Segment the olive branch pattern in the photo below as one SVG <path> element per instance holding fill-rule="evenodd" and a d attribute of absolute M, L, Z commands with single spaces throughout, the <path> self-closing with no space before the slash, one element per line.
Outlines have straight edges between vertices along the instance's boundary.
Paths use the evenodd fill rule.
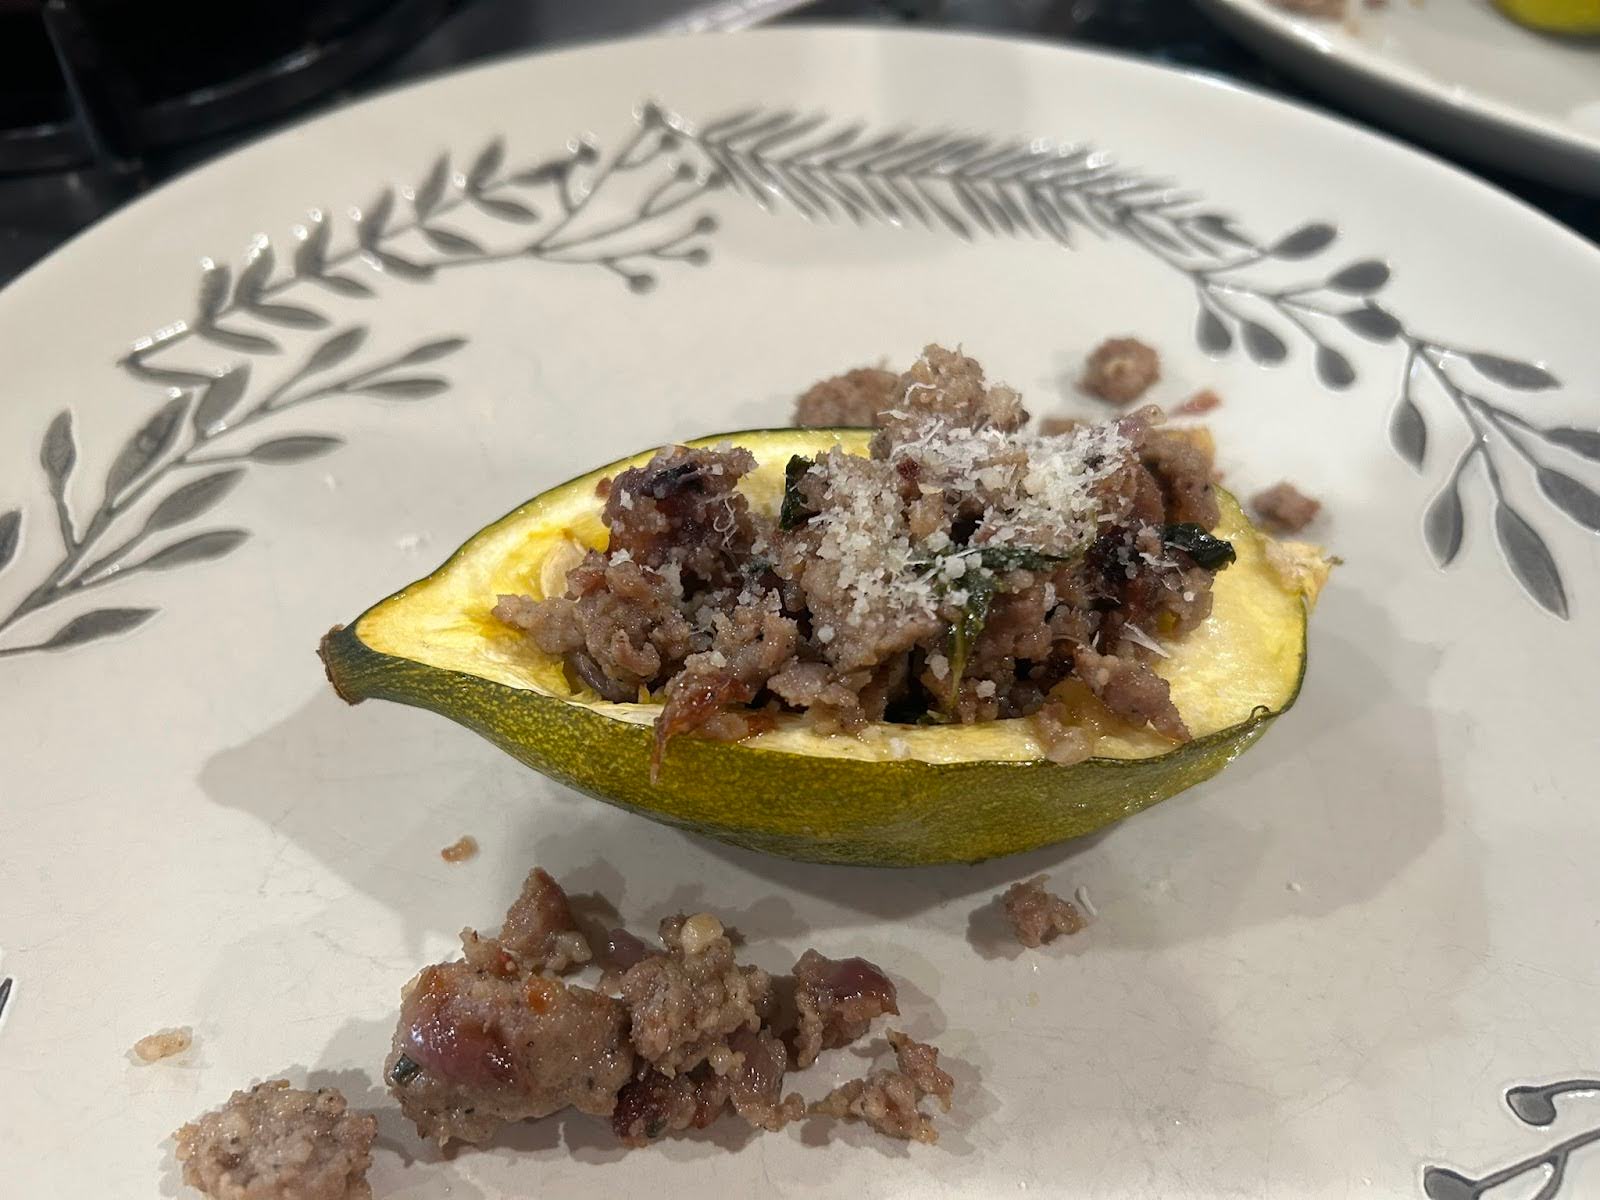
<path fill-rule="evenodd" d="M 383 187 L 368 205 L 348 210 L 353 233 L 347 246 L 335 247 L 332 216 L 314 208 L 294 231 L 296 243 L 290 262 L 281 264 L 266 238 L 257 238 L 238 277 L 225 265 L 205 259 L 193 315 L 140 340 L 120 361 L 125 370 L 149 381 L 181 387 L 205 386 L 209 375 L 154 360 L 180 343 L 194 338 L 250 355 L 276 354 L 281 348 L 270 327 L 296 330 L 325 328 L 331 320 L 308 301 L 291 303 L 283 295 L 322 291 L 353 300 L 374 299 L 384 277 L 420 284 L 446 272 L 517 260 L 602 268 L 615 274 L 635 293 L 653 290 L 660 264 L 704 265 L 710 258 L 704 239 L 718 227 L 709 211 L 685 217 L 682 211 L 725 182 L 681 155 L 681 138 L 658 107 L 646 105 L 637 112 L 634 131 L 609 158 L 589 139 L 573 139 L 561 154 L 517 167 L 507 167 L 505 139 L 496 137 L 472 156 L 464 171 L 454 171 L 449 153 L 439 154 L 415 188 Z M 602 214 L 595 200 L 629 177 L 635 185 L 621 216 Z M 461 229 L 461 217 L 489 218 L 497 240 Z"/>
<path fill-rule="evenodd" d="M 1479 1200 L 1492 1190 L 1517 1180 L 1532 1181 L 1542 1176 L 1542 1184 L 1529 1200 L 1552 1200 L 1559 1195 L 1568 1178 L 1567 1169 L 1572 1155 L 1586 1146 L 1600 1142 L 1600 1124 L 1534 1154 L 1478 1178 L 1472 1178 L 1445 1167 L 1429 1166 L 1422 1172 L 1423 1193 L 1432 1200 Z M 1553 1125 L 1558 1116 L 1556 1100 L 1563 1095 L 1600 1092 L 1600 1079 L 1572 1079 L 1541 1085 L 1525 1085 L 1512 1088 L 1505 1095 L 1506 1104 L 1517 1119 L 1529 1127 L 1544 1128 Z"/>
<path fill-rule="evenodd" d="M 1536 422 L 1506 397 L 1555 390 L 1561 382 L 1542 365 L 1421 335 L 1375 298 L 1391 280 L 1388 263 L 1370 256 L 1319 268 L 1311 282 L 1272 285 L 1258 271 L 1273 264 L 1323 262 L 1340 235 L 1334 224 L 1316 220 L 1265 240 L 1174 182 L 1127 170 L 1091 147 L 902 128 L 877 132 L 824 115 L 749 109 L 695 126 L 651 104 L 638 110 L 632 131 L 613 154 L 579 138 L 555 155 L 513 168 L 503 138 L 494 138 L 456 168 L 450 154 L 438 154 L 415 187 L 384 187 L 365 208 L 350 208 L 348 235 L 336 238 L 337 218 L 317 209 L 294 229 L 293 251 L 281 257 L 266 236 L 253 241 L 240 269 L 205 258 L 191 314 L 140 340 L 119 361 L 126 373 L 167 391 L 163 403 L 113 458 L 99 505 L 80 526 L 68 495 L 78 462 L 78 439 L 70 409 L 49 424 L 39 455 L 63 551 L 55 566 L 0 619 L 0 637 L 38 610 L 136 574 L 221 557 L 245 540 L 248 531 L 229 527 L 181 537 L 139 557 L 146 543 L 218 505 L 250 466 L 301 462 L 339 448 L 343 440 L 330 434 L 287 434 L 238 450 L 235 432 L 310 400 L 351 394 L 419 400 L 447 390 L 448 379 L 403 372 L 461 349 L 464 337 L 438 337 L 402 354 L 333 378 L 366 341 L 367 325 L 336 325 L 317 299 L 374 300 L 387 279 L 422 284 L 448 271 L 520 260 L 604 269 L 637 293 L 649 293 L 666 265 L 704 265 L 717 221 L 702 202 L 723 188 L 768 209 L 791 208 L 810 220 L 925 226 L 971 241 L 980 235 L 1042 238 L 1071 247 L 1080 234 L 1119 238 L 1180 274 L 1196 296 L 1196 341 L 1208 355 L 1242 352 L 1265 367 L 1286 362 L 1297 339 L 1310 347 L 1316 376 L 1331 391 L 1352 387 L 1358 373 L 1341 345 L 1350 337 L 1395 346 L 1405 356 L 1388 432 L 1396 453 L 1421 472 L 1445 421 L 1468 437 L 1423 516 L 1424 541 L 1440 567 L 1455 561 L 1467 533 L 1462 494 L 1478 461 L 1493 505 L 1494 534 L 1514 578 L 1550 614 L 1570 615 L 1565 582 L 1544 536 L 1510 497 L 1504 478 L 1520 464 L 1555 511 L 1600 534 L 1600 492 L 1581 475 L 1600 462 L 1600 430 Z M 0 644 L 0 657 L 81 644 L 136 627 L 157 610 L 117 607 L 82 613 L 39 642 Z M 247 400 L 253 378 L 294 337 L 321 337 L 289 375 Z M 0 512 L 0 572 L 18 555 L 25 512 Z M 174 354 L 187 342 L 238 355 L 221 373 Z M 136 505 L 157 495 L 140 524 Z"/>
<path fill-rule="evenodd" d="M 80 520 L 70 497 L 80 464 L 80 441 L 72 410 L 60 411 L 45 432 L 38 456 L 62 551 L 45 576 L 0 616 L 0 638 L 36 612 L 137 575 L 221 558 L 249 538 L 248 530 L 229 526 L 168 537 L 219 505 L 253 466 L 298 464 L 338 450 L 344 439 L 328 433 L 276 432 L 245 446 L 240 435 L 281 414 L 325 398 L 356 395 L 395 401 L 425 400 L 449 390 L 448 378 L 413 370 L 458 352 L 468 339 L 443 335 L 388 357 L 354 366 L 371 330 L 364 324 L 339 324 L 315 302 L 318 291 L 354 301 L 377 297 L 380 279 L 424 282 L 445 271 L 513 260 L 603 268 L 639 294 L 652 290 L 662 264 L 704 265 L 714 217 L 682 211 L 722 182 L 676 152 L 682 140 L 655 108 L 644 108 L 620 150 L 607 157 L 589 140 L 573 140 L 560 155 L 508 169 L 504 141 L 496 137 L 474 155 L 464 172 L 454 172 L 449 154 L 438 155 L 416 188 L 385 188 L 364 209 L 352 209 L 350 244 L 335 246 L 332 218 L 317 209 L 295 231 L 295 250 L 284 264 L 265 236 L 252 242 L 241 271 L 204 259 L 192 316 L 140 340 L 119 362 L 130 375 L 164 389 L 165 399 L 113 456 L 95 509 Z M 79 645 L 132 630 L 157 614 L 156 607 L 94 607 L 37 641 L 0 641 L 0 658 Z M 291 336 L 317 335 L 294 368 L 263 388 L 255 382 Z M 0 513 L 0 573 L 17 557 L 27 515 L 21 507 Z M 173 352 L 193 341 L 236 356 L 219 372 L 179 358 Z M 620 217 L 593 202 L 624 179 L 633 185 Z M 461 218 L 475 215 L 501 237 L 466 231 Z"/>
<path fill-rule="evenodd" d="M 1390 267 L 1378 258 L 1359 258 L 1325 269 L 1312 281 L 1278 287 L 1251 276 L 1252 267 L 1318 260 L 1336 244 L 1340 231 L 1327 221 L 1311 221 L 1270 240 L 1251 236 L 1235 219 L 1167 180 L 1127 171 L 1102 152 L 1085 147 L 905 129 L 876 132 L 820 114 L 751 108 L 695 128 L 678 119 L 671 121 L 742 194 L 765 209 L 790 208 L 811 220 L 920 225 L 970 240 L 979 235 L 1044 238 L 1070 246 L 1079 233 L 1118 237 L 1181 274 L 1197 299 L 1196 341 L 1208 355 L 1223 356 L 1240 347 L 1256 363 L 1272 367 L 1289 360 L 1293 338 L 1308 344 L 1319 382 L 1335 392 L 1353 386 L 1358 373 L 1339 343 L 1350 337 L 1396 346 L 1405 356 L 1388 432 L 1395 451 L 1419 472 L 1428 468 L 1430 444 L 1445 420 L 1464 427 L 1469 439 L 1423 514 L 1425 544 L 1441 568 L 1455 561 L 1466 535 L 1462 491 L 1477 460 L 1492 499 L 1494 533 L 1511 572 L 1531 598 L 1554 616 L 1569 617 L 1569 601 L 1560 569 L 1543 535 L 1510 498 L 1504 481 L 1510 460 L 1521 460 L 1550 506 L 1586 530 L 1600 534 L 1600 491 L 1572 471 L 1593 471 L 1600 458 L 1600 430 L 1536 422 L 1490 393 L 1536 393 L 1561 387 L 1558 378 L 1541 365 L 1424 336 L 1374 298 L 1390 282 Z"/>

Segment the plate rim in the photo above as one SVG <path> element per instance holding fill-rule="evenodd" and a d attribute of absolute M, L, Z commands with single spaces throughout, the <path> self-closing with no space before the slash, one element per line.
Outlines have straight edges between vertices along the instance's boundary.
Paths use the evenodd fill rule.
<path fill-rule="evenodd" d="M 1277 10 L 1264 0 L 1198 0 L 1201 7 L 1247 24 L 1257 30 L 1283 39 L 1302 55 L 1393 90 L 1437 114 L 1470 125 L 1490 125 L 1515 136 L 1537 142 L 1561 154 L 1587 156 L 1598 179 L 1587 190 L 1600 190 L 1600 134 L 1591 135 L 1571 123 L 1531 115 L 1525 110 L 1474 90 L 1461 96 L 1423 70 L 1377 53 L 1359 41 L 1336 44 L 1321 37 L 1309 19 Z"/>
<path fill-rule="evenodd" d="M 331 124 L 405 94 L 546 59 L 604 55 L 615 50 L 705 37 L 774 40 L 819 38 L 870 41 L 977 41 L 1029 52 L 1096 61 L 1240 95 L 1252 103 L 1270 105 L 1321 125 L 1324 131 L 1367 143 L 1369 148 L 1412 158 L 1424 168 L 1449 174 L 1455 186 L 1472 187 L 1543 225 L 1545 232 L 1561 236 L 1600 266 L 1600 246 L 1523 198 L 1433 150 L 1302 100 L 1210 71 L 1157 61 L 1129 52 L 1048 39 L 977 30 L 866 26 L 844 22 L 819 22 L 780 26 L 767 26 L 713 34 L 657 33 L 606 39 L 578 45 L 512 52 L 422 79 L 387 85 L 351 103 L 304 115 L 184 171 L 89 224 L 0 288 L 0 310 L 84 245 L 118 233 L 124 220 L 168 199 L 172 192 L 194 181 L 231 168 L 235 159 L 287 140 L 315 136 L 315 126 Z M 1029 135 L 1079 141 L 1091 131 L 1028 131 Z M 1243 12 L 1254 0 L 1199 0 Z"/>

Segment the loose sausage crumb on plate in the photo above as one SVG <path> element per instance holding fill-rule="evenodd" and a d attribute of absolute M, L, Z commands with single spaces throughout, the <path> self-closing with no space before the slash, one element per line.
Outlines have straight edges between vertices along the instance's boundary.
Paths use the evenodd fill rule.
<path fill-rule="evenodd" d="M 152 1063 L 173 1057 L 189 1049 L 192 1044 L 192 1034 L 188 1027 L 159 1031 L 138 1040 L 132 1048 L 133 1055 L 143 1063 Z"/>
<path fill-rule="evenodd" d="M 440 851 L 440 858 L 449 863 L 459 863 L 475 857 L 479 850 L 479 845 L 475 838 L 470 835 L 464 835 L 455 842 Z"/>
<path fill-rule="evenodd" d="M 937 1065 L 938 1049 L 913 1039 L 900 1030 L 890 1030 L 887 1036 L 897 1058 L 896 1070 L 874 1070 L 865 1077 L 849 1081 L 809 1108 L 812 1114 L 846 1120 L 860 1120 L 886 1136 L 928 1143 L 936 1142 L 939 1136 L 929 1116 L 920 1109 L 920 1100 L 931 1095 L 948 1113 L 955 1080 Z"/>
<path fill-rule="evenodd" d="M 407 987 L 385 1076 L 407 1115 L 426 1138 L 484 1143 L 508 1122 L 546 1116 L 568 1107 L 608 1119 L 621 1142 L 638 1147 L 666 1133 L 709 1125 L 729 1109 L 754 1128 L 776 1132 L 805 1113 L 804 1101 L 783 1091 L 793 1041 L 798 1066 L 807 1065 L 821 1046 L 842 1046 L 864 1035 L 874 1016 L 897 1011 L 894 986 L 878 967 L 860 958 L 833 960 L 808 950 L 795 966 L 799 1028 L 777 1027 L 779 1008 L 773 979 L 758 967 L 738 964 L 727 928 L 710 912 L 662 920 L 657 950 L 622 929 L 611 932 L 598 965 L 605 967 L 598 990 L 551 977 L 592 958 L 575 927 L 564 891 L 546 872 L 535 868 L 496 937 L 463 931 L 464 959 L 426 967 Z M 939 1095 L 941 1086 L 928 1051 L 907 1048 L 907 1073 L 924 1064 L 923 1092 Z"/>
<path fill-rule="evenodd" d="M 1251 507 L 1270 532 L 1286 534 L 1298 533 L 1309 525 L 1318 515 L 1322 507 L 1321 502 L 1304 494 L 1286 480 L 1255 494 L 1251 500 Z"/>
<path fill-rule="evenodd" d="M 225 1105 L 181 1127 L 175 1135 L 184 1181 L 214 1200 L 370 1200 L 372 1193 L 365 1180 L 377 1127 L 374 1116 L 348 1113 L 346 1099 L 337 1089 L 325 1088 L 314 1092 L 295 1089 L 285 1080 L 272 1080 L 233 1094 Z"/>
<path fill-rule="evenodd" d="M 1135 338 L 1112 338 L 1101 343 L 1088 357 L 1080 386 L 1087 393 L 1112 404 L 1125 405 L 1137 400 L 1160 378 L 1160 359 L 1155 349 Z"/>
<path fill-rule="evenodd" d="M 1175 416 L 1196 416 L 1211 412 L 1222 405 L 1222 398 L 1214 390 L 1207 388 L 1196 393 L 1173 410 Z"/>
<path fill-rule="evenodd" d="M 1000 898 L 1004 913 L 1018 941 L 1025 947 L 1037 948 L 1052 940 L 1058 935 L 1072 935 L 1082 930 L 1088 923 L 1077 906 L 1065 899 L 1046 890 L 1047 876 L 1041 875 L 1013 884 Z"/>

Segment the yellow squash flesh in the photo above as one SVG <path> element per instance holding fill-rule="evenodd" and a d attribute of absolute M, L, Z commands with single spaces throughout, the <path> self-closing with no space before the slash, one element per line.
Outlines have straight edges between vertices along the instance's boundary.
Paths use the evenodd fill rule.
<path fill-rule="evenodd" d="M 861 737 L 813 734 L 800 716 L 780 718 L 778 728 L 734 745 L 684 736 L 671 742 L 658 780 L 649 778 L 654 704 L 614 704 L 571 686 L 561 665 L 490 614 L 499 594 L 560 595 L 567 570 L 587 548 L 606 545 L 597 481 L 649 460 L 648 451 L 547 491 L 478 533 L 434 573 L 389 597 L 325 638 L 321 650 L 330 680 L 346 701 L 382 698 L 429 709 L 471 728 L 531 767 L 583 792 L 661 821 L 764 852 L 806 860 L 881 865 L 979 861 L 1089 833 L 1208 778 L 1251 745 L 1295 699 L 1304 669 L 1306 616 L 1328 568 L 1313 547 L 1272 542 L 1252 527 L 1231 497 L 1220 493 L 1223 515 L 1215 534 L 1234 543 L 1238 560 L 1216 577 L 1213 614 L 1157 665 L 1195 739 L 1180 745 L 1119 720 L 1085 694 L 1080 717 L 1097 738 L 1093 758 L 1067 767 L 1046 760 L 1029 718 L 960 726 L 873 725 Z M 740 485 L 755 507 L 774 512 L 782 493 L 784 466 L 792 454 L 814 455 L 835 443 L 862 454 L 871 434 L 855 430 L 776 430 L 723 435 L 693 444 L 732 442 L 752 450 L 761 466 Z"/>

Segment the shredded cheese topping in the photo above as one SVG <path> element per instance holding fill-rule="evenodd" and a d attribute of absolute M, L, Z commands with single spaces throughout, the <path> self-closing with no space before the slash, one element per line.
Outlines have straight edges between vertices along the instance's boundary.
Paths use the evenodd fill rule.
<path fill-rule="evenodd" d="M 970 429 L 931 415 L 890 451 L 887 460 L 864 459 L 835 450 L 823 455 L 810 471 L 827 482 L 828 494 L 813 527 L 820 533 L 817 556 L 837 566 L 839 587 L 851 598 L 850 618 L 903 620 L 936 615 L 943 603 L 965 604 L 972 577 L 993 575 L 979 560 L 986 547 L 1010 547 L 1063 557 L 1075 556 L 1098 534 L 1102 517 L 1101 484 L 1129 463 L 1133 449 L 1115 421 L 1081 426 L 1060 435 L 1010 434 L 991 428 Z M 915 537 L 899 490 L 907 475 L 915 479 L 921 496 L 947 498 L 939 528 Z M 977 502 L 983 511 L 969 545 L 952 554 L 949 530 L 956 503 Z"/>

